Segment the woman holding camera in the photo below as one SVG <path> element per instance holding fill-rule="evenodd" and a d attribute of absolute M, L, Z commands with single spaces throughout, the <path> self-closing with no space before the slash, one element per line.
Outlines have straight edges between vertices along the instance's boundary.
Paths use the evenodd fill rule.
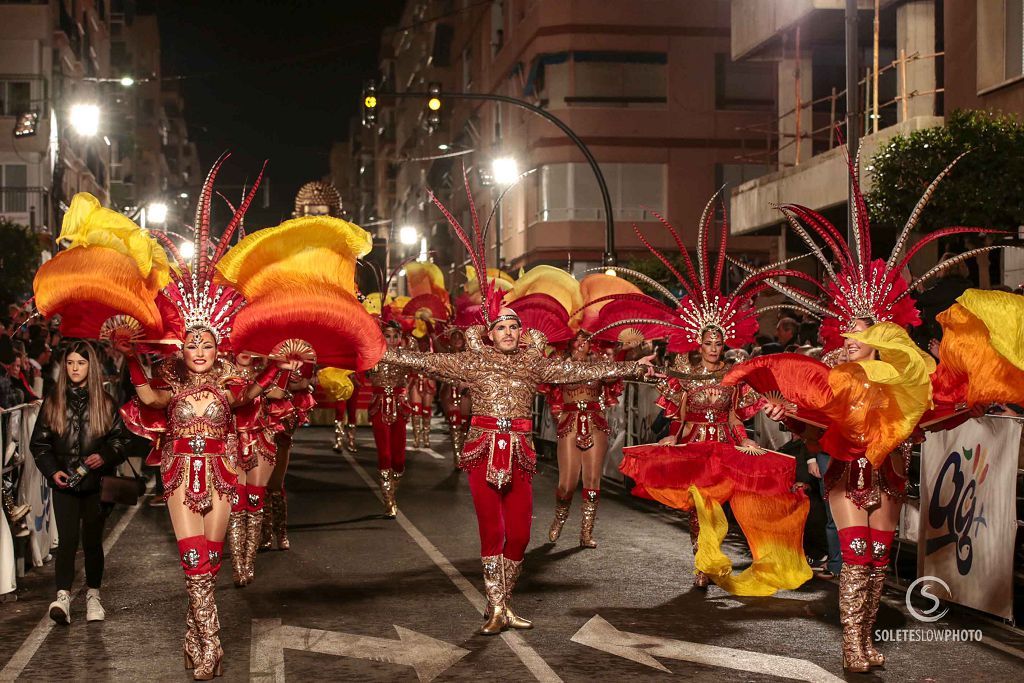
<path fill-rule="evenodd" d="M 106 513 L 100 502 L 101 476 L 113 473 L 117 465 L 125 459 L 129 438 L 112 397 L 104 391 L 102 367 L 96 351 L 88 342 L 80 341 L 69 345 L 54 388 L 43 402 L 31 439 L 30 447 L 37 465 L 53 489 L 53 510 L 58 530 L 59 541 L 55 563 L 57 598 L 49 607 L 50 617 L 59 624 L 70 624 L 70 591 L 75 571 L 75 558 L 80 539 L 84 551 L 87 591 L 86 604 L 86 621 L 103 621 L 105 616 L 99 593 L 104 567 L 102 536 Z"/>

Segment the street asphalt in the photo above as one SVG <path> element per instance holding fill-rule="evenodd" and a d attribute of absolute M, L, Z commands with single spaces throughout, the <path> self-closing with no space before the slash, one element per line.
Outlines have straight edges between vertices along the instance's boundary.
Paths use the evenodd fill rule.
<path fill-rule="evenodd" d="M 909 642 L 882 644 L 888 667 L 870 675 L 842 674 L 835 582 L 814 579 L 799 590 L 762 598 L 735 598 L 713 586 L 706 594 L 691 588 L 692 560 L 685 520 L 678 514 L 611 488 L 604 490 L 596 530 L 598 549 L 579 549 L 579 496 L 559 543 L 547 543 L 556 473 L 552 463 L 543 463 L 536 480 L 533 537 L 515 603 L 516 611 L 534 621 L 536 628 L 492 637 L 476 636 L 483 599 L 476 524 L 465 475 L 453 469 L 447 439 L 434 424 L 433 450 L 410 450 L 406 474 L 398 491 L 399 519 L 386 520 L 374 486 L 376 461 L 369 429 L 359 429 L 359 452 L 353 457 L 331 451 L 332 433 L 325 428 L 304 428 L 298 435 L 287 480 L 291 551 L 258 554 L 255 583 L 244 589 L 233 588 L 229 566 L 221 574 L 217 592 L 227 681 L 372 680 L 560 680 L 767 681 L 791 679 L 822 681 L 1020 681 L 1024 675 L 1024 637 L 957 609 L 935 624 L 918 623 L 907 613 L 901 593 L 890 592 L 880 612 L 878 628 L 927 635 L 945 629 L 981 629 L 981 642 Z M 108 554 L 102 597 L 108 615 L 105 623 L 85 623 L 84 591 L 74 599 L 71 627 L 54 626 L 45 613 L 53 594 L 52 565 L 33 570 L 19 583 L 18 601 L 0 604 L 0 680 L 189 680 L 180 657 L 186 593 L 165 508 L 143 506 L 115 512 L 108 524 Z M 727 550 L 738 563 L 746 556 L 742 540 L 730 534 Z"/>

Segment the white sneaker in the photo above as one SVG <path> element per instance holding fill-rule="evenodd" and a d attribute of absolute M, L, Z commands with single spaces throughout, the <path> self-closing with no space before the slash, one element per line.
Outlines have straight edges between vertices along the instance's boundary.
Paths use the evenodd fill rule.
<path fill-rule="evenodd" d="M 71 621 L 70 614 L 70 593 L 64 589 L 57 592 L 57 599 L 50 604 L 49 609 L 49 617 L 58 624 L 69 625 Z"/>
<path fill-rule="evenodd" d="M 88 589 L 86 599 L 86 618 L 87 622 L 103 621 L 105 618 L 105 612 L 100 600 L 100 594 L 98 589 Z"/>

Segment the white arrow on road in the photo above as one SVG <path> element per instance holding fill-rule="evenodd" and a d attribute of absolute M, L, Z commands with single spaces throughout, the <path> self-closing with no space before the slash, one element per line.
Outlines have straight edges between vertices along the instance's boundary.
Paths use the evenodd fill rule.
<path fill-rule="evenodd" d="M 694 662 L 705 665 L 751 672 L 766 673 L 781 677 L 805 681 L 841 683 L 843 679 L 837 677 L 809 661 L 743 650 L 670 639 L 661 637 L 620 631 L 596 614 L 570 639 L 574 642 L 636 662 L 666 673 L 673 673 L 654 657 Z"/>
<path fill-rule="evenodd" d="M 284 682 L 284 649 L 291 649 L 398 664 L 414 668 L 419 680 L 424 683 L 432 680 L 467 655 L 469 651 L 423 634 L 395 625 L 399 639 L 396 640 L 292 626 L 282 626 L 280 619 L 254 619 L 252 625 L 250 680 Z"/>

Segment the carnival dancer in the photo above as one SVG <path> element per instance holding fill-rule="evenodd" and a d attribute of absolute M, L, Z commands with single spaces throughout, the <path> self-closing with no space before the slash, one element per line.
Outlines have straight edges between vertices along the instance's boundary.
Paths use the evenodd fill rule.
<path fill-rule="evenodd" d="M 709 234 L 717 195 L 707 204 L 698 226 L 696 266 L 674 227 L 660 219 L 676 242 L 686 266 L 686 276 L 678 272 L 669 260 L 637 232 L 648 249 L 672 271 L 686 295 L 679 300 L 665 287 L 628 268 L 615 270 L 653 285 L 671 305 L 642 294 L 613 294 L 597 316 L 595 338 L 635 342 L 645 339 L 667 338 L 667 350 L 676 354 L 668 379 L 662 383 L 660 404 L 673 421 L 673 432 L 664 443 L 627 447 L 619 469 L 637 484 L 633 492 L 688 513 L 695 568 L 694 587 L 704 589 L 711 580 L 732 594 L 769 595 L 780 589 L 795 589 L 812 576 L 802 549 L 802 534 L 809 503 L 801 492 L 794 492 L 795 460 L 785 455 L 761 450 L 747 435 L 743 423 L 766 405 L 749 387 L 724 387 L 721 381 L 728 368 L 724 349 L 751 343 L 758 328 L 754 301 L 770 276 L 789 273 L 784 262 L 767 266 L 741 280 L 731 292 L 722 291 L 728 225 L 723 215 L 717 264 L 708 255 Z M 720 547 L 728 525 L 722 506 L 728 502 L 745 536 L 754 559 L 749 568 L 736 576 Z M 767 416 L 780 419 L 784 411 L 775 405 Z M 691 364 L 688 356 L 696 351 L 699 359 Z"/>
<path fill-rule="evenodd" d="M 547 536 L 552 543 L 556 542 L 568 517 L 575 490 L 582 478 L 583 487 L 582 517 L 579 544 L 585 548 L 597 548 L 593 535 L 599 502 L 601 478 L 608 446 L 608 424 L 604 414 L 604 409 L 617 403 L 622 391 L 622 382 L 592 381 L 554 386 L 548 393 L 552 412 L 556 418 L 558 442 L 557 451 L 559 479 L 556 491 L 555 515 Z M 597 355 L 591 353 L 592 342 L 586 333 L 579 333 L 572 341 L 566 357 L 576 361 L 586 361 Z"/>
<path fill-rule="evenodd" d="M 438 352 L 436 336 L 449 319 L 449 295 L 444 285 L 443 273 L 437 265 L 430 261 L 409 260 L 404 266 L 407 292 L 410 298 L 401 311 L 406 320 L 414 321 L 410 334 L 410 339 L 422 352 Z M 433 407 L 438 388 L 436 379 L 412 372 L 409 376 L 408 393 L 411 413 L 410 418 L 413 434 L 413 444 L 415 448 L 429 448 Z"/>
<path fill-rule="evenodd" d="M 408 379 L 408 392 L 410 411 L 410 420 L 412 427 L 414 448 L 430 448 L 430 431 L 434 400 L 437 392 L 437 381 L 427 375 L 420 373 L 410 373 Z M 432 336 L 428 334 L 419 338 L 413 337 L 413 342 L 419 350 L 425 353 L 434 353 L 435 349 Z"/>
<path fill-rule="evenodd" d="M 255 571 L 254 564 L 262 530 L 268 482 L 275 465 L 275 448 L 266 410 L 266 399 L 282 399 L 285 391 L 276 386 L 270 388 L 266 394 L 257 397 L 247 404 L 235 408 L 235 420 L 238 442 L 236 495 L 232 504 L 227 535 L 232 561 L 233 581 L 236 587 L 243 587 L 254 581 Z M 235 364 L 241 377 L 248 382 L 255 381 L 260 373 L 250 352 L 235 353 Z"/>
<path fill-rule="evenodd" d="M 822 283 L 806 275 L 800 277 L 820 289 L 818 297 L 793 285 L 774 282 L 775 287 L 823 318 L 821 333 L 827 351 L 836 350 L 832 368 L 806 357 L 784 354 L 753 359 L 727 376 L 727 383 L 746 382 L 785 401 L 798 420 L 810 414 L 828 427 L 819 443 L 832 459 L 824 478 L 831 512 L 838 528 L 844 565 L 840 575 L 839 601 L 844 669 L 857 673 L 884 665 L 885 659 L 871 641 L 896 527 L 905 494 L 911 436 L 931 402 L 934 360 L 914 344 L 905 330 L 922 322 L 910 293 L 944 268 L 1000 246 L 985 246 L 948 259 L 912 282 L 903 277 L 911 258 L 926 244 L 953 234 L 1000 232 L 983 228 L 955 227 L 933 231 L 904 252 L 910 234 L 938 184 L 952 169 L 954 161 L 929 185 L 897 239 L 891 256 L 873 260 L 867 211 L 852 163 L 849 172 L 854 192 L 854 245 L 847 245 L 841 232 L 821 215 L 799 204 L 780 207 L 795 232 L 804 240 L 821 263 L 827 276 Z M 812 235 L 823 241 L 830 252 L 827 256 Z"/>
<path fill-rule="evenodd" d="M 482 316 L 484 324 L 467 330 L 468 351 L 448 354 L 426 354 L 390 348 L 383 361 L 467 383 L 473 403 L 473 417 L 459 468 L 467 470 L 481 537 L 481 557 L 488 608 L 484 625 L 479 632 L 484 635 L 498 634 L 507 628 L 532 628 L 531 622 L 516 615 L 511 607 L 511 596 L 519 578 L 532 522 L 532 476 L 535 471 L 535 454 L 531 444 L 533 397 L 539 383 L 565 383 L 650 375 L 650 357 L 638 362 L 616 363 L 587 363 L 544 357 L 544 335 L 530 330 L 525 335 L 515 310 L 502 306 L 501 296 L 487 279 L 482 234 L 472 202 L 476 242 L 471 241 L 457 220 L 431 195 L 470 253 L 483 295 Z M 483 343 L 485 333 L 491 345 Z"/>
<path fill-rule="evenodd" d="M 366 232 L 339 219 L 316 219 L 316 225 L 284 226 L 252 234 L 229 251 L 230 241 L 259 185 L 259 177 L 216 243 L 209 238 L 213 181 L 227 155 L 215 163 L 204 184 L 197 207 L 194 263 L 187 262 L 165 235 L 145 232 L 123 215 L 102 208 L 92 195 L 77 194 L 65 218 L 60 239 L 71 244 L 40 268 L 34 283 L 36 306 L 45 317 L 60 315 L 64 335 L 112 340 L 126 355 L 137 398 L 121 409 L 127 427 L 153 439 L 160 448 L 161 475 L 188 589 L 189 605 L 184 646 L 185 662 L 197 680 L 208 680 L 222 672 L 218 614 L 213 592 L 236 482 L 237 436 L 232 412 L 280 382 L 309 355 L 322 354 L 328 361 L 355 367 L 376 361 L 383 349 L 375 345 L 371 321 L 353 297 L 355 259 L 370 240 Z M 230 334 L 235 348 L 272 356 L 274 362 L 251 383 L 245 380 L 234 364 L 217 356 Z M 156 377 L 149 380 L 131 349 L 134 344 L 150 350 L 182 348 L 161 365 Z M 177 265 L 172 272 L 157 239 L 170 251 Z M 293 329 L 301 329 L 309 341 L 288 339 Z M 294 346 L 309 349 L 309 353 L 295 352 Z"/>
<path fill-rule="evenodd" d="M 335 415 L 335 436 L 333 450 L 339 453 L 345 450 L 356 453 L 355 435 L 358 391 L 359 387 L 356 373 L 338 368 L 321 368 L 317 374 L 316 388 L 314 392 L 314 398 L 318 407 L 333 410 Z"/>
<path fill-rule="evenodd" d="M 274 433 L 273 440 L 275 453 L 273 468 L 267 483 L 267 513 L 264 517 L 258 546 L 262 550 L 270 550 L 275 542 L 278 550 L 285 551 L 291 549 L 287 528 L 288 509 L 285 483 L 295 432 L 307 422 L 309 414 L 316 406 L 310 379 L 312 366 L 304 371 L 289 373 L 284 396 L 268 401 L 268 412 Z"/>
<path fill-rule="evenodd" d="M 440 393 L 440 401 L 448 423 L 453 455 L 453 464 L 457 468 L 465 441 L 471 410 L 471 404 L 467 388 L 463 383 L 456 381 L 448 381 L 441 384 Z M 447 353 L 459 353 L 465 350 L 466 345 L 464 329 L 452 326 L 449 330 L 447 336 Z"/>
<path fill-rule="evenodd" d="M 411 410 L 407 400 L 407 387 L 409 380 L 408 368 L 383 360 L 366 373 L 373 395 L 369 413 L 377 450 L 379 479 L 386 517 L 393 518 L 397 516 L 397 494 L 398 484 L 405 471 L 406 451 L 406 426 Z M 406 344 L 402 326 L 398 320 L 386 312 L 382 317 L 382 327 L 385 341 L 389 350 L 396 350 Z"/>

